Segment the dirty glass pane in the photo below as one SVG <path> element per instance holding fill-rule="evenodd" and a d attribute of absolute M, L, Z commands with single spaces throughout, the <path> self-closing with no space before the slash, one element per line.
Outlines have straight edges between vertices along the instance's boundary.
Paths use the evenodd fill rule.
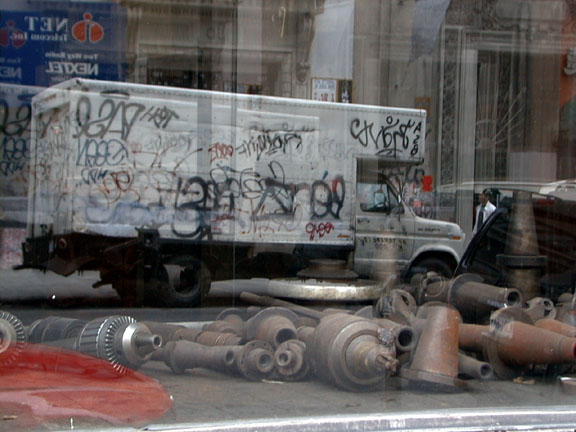
<path fill-rule="evenodd" d="M 576 115 L 576 9 L 573 1 L 457 0 L 105 0 L 99 1 L 3 0 L 0 15 L 0 430 L 238 430 L 242 429 L 471 430 L 575 430 L 576 336 Z"/>

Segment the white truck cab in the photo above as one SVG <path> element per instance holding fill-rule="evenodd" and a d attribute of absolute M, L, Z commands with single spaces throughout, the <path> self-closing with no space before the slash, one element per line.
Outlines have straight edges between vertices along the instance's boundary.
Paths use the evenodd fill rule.
<path fill-rule="evenodd" d="M 386 162 L 373 159 L 359 159 L 357 169 L 355 228 L 354 271 L 370 278 L 375 272 L 390 271 L 407 276 L 414 272 L 432 270 L 448 276 L 452 274 L 463 252 L 465 244 L 465 234 L 457 224 L 443 221 L 427 219 L 415 215 L 411 207 L 406 204 L 385 173 L 386 167 L 390 167 Z"/>

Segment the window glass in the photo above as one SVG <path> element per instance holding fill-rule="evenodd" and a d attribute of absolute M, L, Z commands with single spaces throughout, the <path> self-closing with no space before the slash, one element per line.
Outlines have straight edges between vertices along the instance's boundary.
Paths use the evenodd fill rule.
<path fill-rule="evenodd" d="M 158 430 L 256 427 L 378 429 L 403 429 L 574 430 L 576 287 L 576 8 L 573 1 L 461 0 L 103 0 L 97 1 L 3 0 L 0 12 L 0 430 L 36 430 L 146 428 Z"/>

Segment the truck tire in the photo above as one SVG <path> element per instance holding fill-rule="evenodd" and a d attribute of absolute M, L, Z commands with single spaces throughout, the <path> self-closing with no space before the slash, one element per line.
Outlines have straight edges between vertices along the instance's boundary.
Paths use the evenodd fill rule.
<path fill-rule="evenodd" d="M 184 257 L 175 257 L 162 264 L 158 272 L 157 297 L 164 306 L 169 307 L 189 307 L 200 306 L 210 287 L 211 279 L 211 274 L 207 266 L 201 261 L 195 258 L 183 256 Z"/>
<path fill-rule="evenodd" d="M 413 264 L 408 274 L 408 281 L 413 276 L 418 273 L 424 273 L 430 271 L 436 272 L 436 273 L 449 279 L 453 276 L 454 268 L 447 260 L 441 258 L 433 257 L 424 257 Z"/>

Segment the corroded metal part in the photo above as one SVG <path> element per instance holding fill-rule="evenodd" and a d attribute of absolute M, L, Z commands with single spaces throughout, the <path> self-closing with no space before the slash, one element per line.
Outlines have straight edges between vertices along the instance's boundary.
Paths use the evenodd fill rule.
<path fill-rule="evenodd" d="M 427 323 L 423 330 L 409 366 L 401 368 L 400 375 L 409 380 L 410 384 L 415 386 L 432 387 L 439 390 L 453 390 L 466 388 L 467 384 L 458 378 L 458 333 L 460 318 L 458 311 L 449 307 L 437 305 L 429 308 L 426 319 Z"/>
<path fill-rule="evenodd" d="M 311 327 L 313 326 L 300 326 L 297 330 L 297 338 L 302 341 L 306 344 L 308 345 L 312 343 L 312 339 L 314 335 L 315 327 L 317 326 Z"/>
<path fill-rule="evenodd" d="M 382 282 L 378 281 L 364 279 L 342 280 L 310 279 L 292 278 L 286 278 L 282 279 L 273 279 L 269 281 L 268 291 L 270 295 L 279 297 L 306 300 L 347 301 L 373 301 L 379 298 L 385 292 L 385 286 Z"/>
<path fill-rule="evenodd" d="M 505 253 L 496 257 L 502 267 L 507 278 L 507 285 L 519 289 L 522 293 L 524 300 L 527 301 L 539 295 L 540 288 L 539 281 L 548 257 L 540 255 L 531 196 L 530 192 L 516 190 L 513 194 L 513 204 L 510 222 L 508 229 Z"/>
<path fill-rule="evenodd" d="M 359 316 L 367 319 L 371 319 L 374 318 L 374 307 L 372 306 L 365 306 L 354 312 L 354 316 Z M 334 309 L 335 312 L 343 313 L 347 313 L 348 311 L 341 309 L 343 310 Z M 328 311 L 325 308 L 324 312 Z"/>
<path fill-rule="evenodd" d="M 576 327 L 570 325 L 554 319 L 543 318 L 535 322 L 535 326 L 541 328 L 569 337 L 576 338 Z"/>
<path fill-rule="evenodd" d="M 460 349 L 481 353 L 483 350 L 484 338 L 484 334 L 488 334 L 491 328 L 487 325 L 483 325 L 462 323 L 459 325 L 458 340 L 458 345 Z"/>
<path fill-rule="evenodd" d="M 232 373 L 235 369 L 236 352 L 232 347 L 220 346 L 207 346 L 191 341 L 181 340 L 168 342 L 161 351 L 162 355 L 162 360 L 176 373 L 181 374 L 190 369 L 201 368 L 209 369 L 224 373 Z"/>
<path fill-rule="evenodd" d="M 132 317 L 119 315 L 96 319 L 87 323 L 77 339 L 76 348 L 79 352 L 109 361 L 119 372 L 124 372 L 126 367 L 136 369 L 149 360 L 155 350 L 160 349 L 162 342 L 161 337 L 151 333 L 149 329 L 143 324 L 136 322 Z"/>
<path fill-rule="evenodd" d="M 204 325 L 203 328 L 204 331 L 209 331 L 221 333 L 232 333 L 238 335 L 242 335 L 244 331 L 240 329 L 234 324 L 224 320 L 216 320 L 211 322 Z"/>
<path fill-rule="evenodd" d="M 471 378 L 484 380 L 489 379 L 494 379 L 495 377 L 493 370 L 490 364 L 486 362 L 481 361 L 473 357 L 466 355 L 462 353 L 459 353 L 458 358 L 458 369 L 459 375 L 463 375 Z"/>
<path fill-rule="evenodd" d="M 477 322 L 488 317 L 492 311 L 505 307 L 516 306 L 521 306 L 523 301 L 521 292 L 513 288 L 505 288 L 483 283 L 483 278 L 475 274 L 468 273 L 457 276 L 450 281 L 447 296 L 447 302 L 457 308 L 460 313 L 471 320 Z"/>
<path fill-rule="evenodd" d="M 358 279 L 358 274 L 346 267 L 346 261 L 333 259 L 314 259 L 309 262 L 309 267 L 298 272 L 297 276 L 301 278 L 310 278 L 326 280 L 341 281 Z"/>
<path fill-rule="evenodd" d="M 519 321 L 528 324 L 534 324 L 534 322 L 526 310 L 520 307 L 515 306 L 513 307 L 506 307 L 499 309 L 495 311 L 491 314 L 489 323 L 491 330 L 496 330 L 504 328 L 504 326 L 510 322 Z"/>
<path fill-rule="evenodd" d="M 148 321 L 142 321 L 141 323 L 147 327 L 151 332 L 161 337 L 163 345 L 171 341 L 184 340 L 194 341 L 202 331 L 197 329 L 191 329 L 181 325 Z"/>
<path fill-rule="evenodd" d="M 289 381 L 300 381 L 306 378 L 309 374 L 310 370 L 309 363 L 306 357 L 306 344 L 302 341 L 294 339 L 282 343 L 276 350 L 274 357 L 276 372 L 282 380 Z"/>
<path fill-rule="evenodd" d="M 215 321 L 224 321 L 229 323 L 231 327 L 236 331 L 233 332 L 238 335 L 242 335 L 244 331 L 244 325 L 247 318 L 245 312 L 238 308 L 227 308 L 218 314 Z"/>
<path fill-rule="evenodd" d="M 242 337 L 232 333 L 222 333 L 206 331 L 201 331 L 194 340 L 195 341 L 204 345 L 213 346 L 221 346 L 240 345 L 242 342 Z"/>
<path fill-rule="evenodd" d="M 415 293 L 414 296 L 418 306 L 428 302 L 435 301 L 446 302 L 448 297 L 449 285 L 449 280 L 441 276 L 434 272 L 428 272 L 412 279 L 411 283 Z"/>
<path fill-rule="evenodd" d="M 0 367 L 8 365 L 14 362 L 20 355 L 24 345 L 27 341 L 27 337 L 25 327 L 18 317 L 6 311 L 0 311 Z"/>
<path fill-rule="evenodd" d="M 535 322 L 541 319 L 552 319 L 556 318 L 557 312 L 555 307 L 553 301 L 547 298 L 539 297 L 535 297 L 527 302 L 528 308 L 527 306 L 526 311 L 531 318 Z"/>
<path fill-rule="evenodd" d="M 381 327 L 373 321 L 347 314 L 332 314 L 323 318 L 315 329 L 307 346 L 316 376 L 325 382 L 347 390 L 356 391 L 367 391 L 372 390 L 380 386 L 398 366 L 393 337 L 389 330 Z"/>
<path fill-rule="evenodd" d="M 195 342 L 210 346 L 225 345 L 237 345 L 241 343 L 242 338 L 234 333 L 222 333 L 190 328 L 180 325 L 145 321 L 141 323 L 149 328 L 151 332 L 160 336 L 164 344 L 170 341 L 174 341 L 183 340 Z"/>
<path fill-rule="evenodd" d="M 403 323 L 409 323 L 416 315 L 418 308 L 416 301 L 412 295 L 406 291 L 401 289 L 394 289 L 379 298 L 374 307 L 374 316 L 384 318 Z"/>
<path fill-rule="evenodd" d="M 295 323 L 298 321 L 298 316 L 293 312 L 288 309 L 279 307 L 271 307 L 263 310 L 248 320 L 245 325 L 245 340 L 260 340 L 270 342 L 274 347 L 278 347 L 282 343 L 288 340 L 297 338 Z"/>
<path fill-rule="evenodd" d="M 344 301 L 346 300 L 355 301 L 376 300 L 382 295 L 387 285 L 380 281 L 358 279 L 358 275 L 345 267 L 346 262 L 338 260 L 311 260 L 311 267 L 298 273 L 298 278 L 271 279 L 268 285 L 269 294 L 276 297 L 312 300 Z"/>
<path fill-rule="evenodd" d="M 391 320 L 382 318 L 373 320 L 378 323 L 381 327 L 386 328 L 390 330 L 394 338 L 396 349 L 400 352 L 404 352 L 411 351 L 416 347 L 417 337 L 412 327 L 407 325 L 400 324 Z"/>
<path fill-rule="evenodd" d="M 576 295 L 569 293 L 564 293 L 559 297 L 555 306 L 557 313 L 556 319 L 569 325 L 576 326 Z"/>
<path fill-rule="evenodd" d="M 510 368 L 526 366 L 534 364 L 553 364 L 572 363 L 576 361 L 576 339 L 564 336 L 557 333 L 518 321 L 508 322 L 503 328 L 492 331 L 489 341 L 487 354 L 493 357 L 497 355 L 500 362 Z M 510 378 L 519 374 L 509 374 L 507 370 L 494 368 L 495 373 L 502 378 Z M 491 365 L 495 364 L 490 360 Z"/>
<path fill-rule="evenodd" d="M 44 343 L 51 342 L 78 337 L 87 322 L 78 319 L 59 317 L 47 317 L 34 321 L 32 324 L 26 328 L 28 335 L 28 342 L 37 343 Z"/>
<path fill-rule="evenodd" d="M 262 296 L 247 292 L 242 292 L 240 295 L 240 299 L 252 304 L 270 307 L 284 307 L 302 316 L 318 320 L 325 316 L 324 312 L 320 311 L 283 300 L 278 299 L 268 296 Z"/>
<path fill-rule="evenodd" d="M 528 366 L 532 364 L 545 364 L 558 363 L 560 358 L 565 362 L 572 362 L 570 356 L 574 357 L 576 353 L 575 339 L 566 337 L 545 329 L 540 328 L 535 326 L 531 318 L 524 309 L 516 307 L 499 309 L 493 313 L 490 320 L 489 332 L 483 333 L 483 351 L 484 357 L 492 366 L 496 376 L 502 379 L 513 379 L 525 372 Z"/>
<path fill-rule="evenodd" d="M 268 378 L 274 372 L 274 350 L 271 344 L 265 341 L 257 340 L 253 340 L 241 346 L 228 347 L 234 351 L 236 356 L 235 363 L 236 370 L 246 379 L 252 381 L 259 381 Z"/>

